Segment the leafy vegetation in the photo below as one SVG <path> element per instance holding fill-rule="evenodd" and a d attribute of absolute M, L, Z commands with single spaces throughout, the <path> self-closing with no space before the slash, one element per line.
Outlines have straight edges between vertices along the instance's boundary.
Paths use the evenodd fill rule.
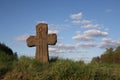
<path fill-rule="evenodd" d="M 15 53 L 13 53 L 12 49 L 11 49 L 4 44 L 2 43 L 0 43 L 0 78 L 7 72 L 11 70 L 12 69 L 12 65 L 14 61 L 17 61 L 17 54 Z"/>
<path fill-rule="evenodd" d="M 102 63 L 113 64 L 120 64 L 120 46 L 118 47 L 114 50 L 115 49 L 111 48 L 106 49 L 105 53 L 103 54 L 99 57 L 94 57 L 92 60 L 92 62 Z"/>
<path fill-rule="evenodd" d="M 82 61 L 79 61 L 75 62 L 71 60 L 63 60 L 56 58 L 51 58 L 50 62 L 46 64 L 43 64 L 39 62 L 34 59 L 29 57 L 23 56 L 18 59 L 17 58 L 15 53 L 11 53 L 13 54 L 8 56 L 9 53 L 6 54 L 6 52 L 1 50 L 3 52 L 0 52 L 0 70 L 3 71 L 0 76 L 0 80 L 2 79 L 7 80 L 120 80 L 120 66 L 119 61 L 116 61 L 116 57 L 118 59 L 120 49 L 119 47 L 114 50 L 111 48 L 106 50 L 106 52 L 99 57 L 97 57 L 93 58 L 92 62 L 88 64 L 86 64 Z M 3 55 L 4 53 L 4 58 L 2 57 Z M 5 73 L 3 75 L 3 72 Z M 11 50 L 10 47 L 9 49 Z"/>
<path fill-rule="evenodd" d="M 5 73 L 5 78 L 3 79 L 8 80 L 120 80 L 120 65 L 106 64 L 92 64 L 94 63 L 87 64 L 83 64 L 85 63 L 81 61 L 77 62 L 74 62 L 70 60 L 58 60 L 54 62 L 46 64 L 42 64 L 35 60 L 28 57 L 27 57 L 24 56 L 20 58 L 19 61 L 14 64 L 14 68 L 6 74 Z"/>

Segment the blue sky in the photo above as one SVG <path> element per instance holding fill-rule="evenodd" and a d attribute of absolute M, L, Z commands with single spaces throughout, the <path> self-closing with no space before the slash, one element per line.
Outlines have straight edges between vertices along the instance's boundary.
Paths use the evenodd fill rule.
<path fill-rule="evenodd" d="M 0 0 L 0 37 L 1 35 L 0 41 L 6 44 L 12 48 L 14 52 L 17 52 L 19 56 L 24 55 L 30 56 L 34 56 L 35 54 L 35 48 L 36 47 L 32 48 L 27 47 L 26 42 L 25 40 L 31 35 L 36 35 L 35 27 L 38 23 L 43 22 L 48 24 L 49 28 L 49 33 L 53 32 L 57 33 L 58 37 L 58 41 L 56 45 L 57 46 L 49 46 L 50 56 L 58 56 L 61 58 L 67 58 L 75 60 L 79 60 L 90 61 L 93 57 L 101 55 L 105 50 L 105 48 L 113 47 L 114 48 L 120 45 L 120 31 L 119 33 L 120 27 L 120 4 L 119 6 L 120 1 L 118 0 L 69 0 L 71 1 L 63 0 L 12 0 Z"/>

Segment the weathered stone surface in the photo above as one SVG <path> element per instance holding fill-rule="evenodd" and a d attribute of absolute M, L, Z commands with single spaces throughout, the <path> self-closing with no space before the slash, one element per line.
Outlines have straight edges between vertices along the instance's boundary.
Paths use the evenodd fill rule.
<path fill-rule="evenodd" d="M 49 61 L 48 46 L 49 45 L 55 45 L 57 41 L 57 35 L 55 34 L 48 34 L 48 25 L 44 23 L 41 23 L 37 25 L 36 28 L 36 36 L 31 36 L 25 41 L 27 41 L 27 45 L 30 47 L 32 47 L 36 46 L 36 56 L 35 56 L 37 60 L 41 61 L 39 62 L 47 63 Z"/>

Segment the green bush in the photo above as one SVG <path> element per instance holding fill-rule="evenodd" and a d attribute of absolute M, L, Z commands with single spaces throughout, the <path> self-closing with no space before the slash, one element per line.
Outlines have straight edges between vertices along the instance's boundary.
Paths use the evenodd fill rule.
<path fill-rule="evenodd" d="M 93 63 L 104 63 L 109 64 L 107 63 L 112 64 L 120 64 L 120 46 L 118 46 L 118 47 L 114 49 L 112 48 L 105 49 L 107 50 L 100 56 L 94 57 L 92 60 Z"/>
<path fill-rule="evenodd" d="M 4 74 L 12 69 L 12 64 L 15 63 L 13 62 L 17 60 L 17 54 L 15 53 L 13 53 L 12 49 L 11 49 L 7 46 L 4 44 L 0 43 L 0 80 L 2 78 Z"/>

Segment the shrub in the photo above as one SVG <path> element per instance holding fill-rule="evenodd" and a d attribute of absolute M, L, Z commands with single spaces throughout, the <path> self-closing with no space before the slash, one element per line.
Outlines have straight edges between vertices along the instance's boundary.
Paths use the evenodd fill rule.
<path fill-rule="evenodd" d="M 17 60 L 17 54 L 15 53 L 13 53 L 12 49 L 11 49 L 7 46 L 4 44 L 0 43 L 0 80 L 1 78 L 7 71 L 11 70 L 13 62 L 16 60 Z"/>

